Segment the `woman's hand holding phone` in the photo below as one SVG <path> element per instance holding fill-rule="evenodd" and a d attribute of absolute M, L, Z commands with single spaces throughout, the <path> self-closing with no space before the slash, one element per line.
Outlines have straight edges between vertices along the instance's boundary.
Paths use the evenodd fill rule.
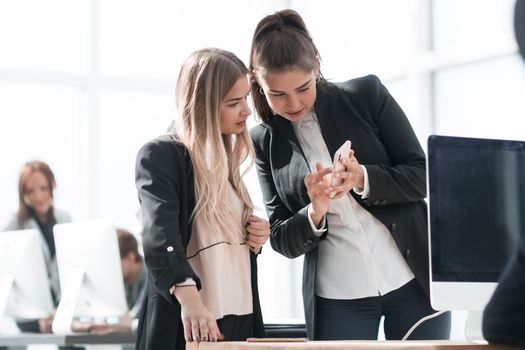
<path fill-rule="evenodd" d="M 334 199 L 338 199 L 345 195 L 354 188 L 363 188 L 364 184 L 364 173 L 362 169 L 354 155 L 354 152 L 351 148 L 351 141 L 346 141 L 337 151 L 334 156 L 333 171 L 330 183 L 330 189 L 329 198 Z"/>
<path fill-rule="evenodd" d="M 333 165 L 333 170 L 332 175 L 330 181 L 330 186 L 337 186 L 343 184 L 343 179 L 334 175 L 338 173 L 346 171 L 346 167 L 343 165 L 342 160 L 350 158 L 351 146 L 351 141 L 347 140 L 343 144 L 336 152 L 334 156 Z M 332 192 L 329 197 L 333 197 Z"/>

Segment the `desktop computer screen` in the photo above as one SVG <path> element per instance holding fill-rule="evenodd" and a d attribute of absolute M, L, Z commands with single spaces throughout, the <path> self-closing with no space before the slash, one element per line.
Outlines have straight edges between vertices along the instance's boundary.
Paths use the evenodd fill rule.
<path fill-rule="evenodd" d="M 57 259 L 62 295 L 53 324 L 53 332 L 58 333 L 66 333 L 71 332 L 71 323 L 74 318 L 89 319 L 103 319 L 119 317 L 128 311 L 125 295 L 118 243 L 116 231 L 110 219 L 88 221 L 54 225 L 54 233 Z"/>
<path fill-rule="evenodd" d="M 42 248 L 43 240 L 38 230 L 18 230 L 12 231 L 0 232 L 0 318 L 4 315 L 19 319 L 34 319 L 45 318 L 51 315 L 54 309 L 48 274 Z"/>
<path fill-rule="evenodd" d="M 428 140 L 428 159 L 427 166 L 429 205 L 429 239 L 431 304 L 437 310 L 476 310 L 481 312 L 490 298 L 496 286 L 500 274 L 510 257 L 515 252 L 518 241 L 525 228 L 525 142 L 515 141 L 454 137 L 431 135 Z"/>

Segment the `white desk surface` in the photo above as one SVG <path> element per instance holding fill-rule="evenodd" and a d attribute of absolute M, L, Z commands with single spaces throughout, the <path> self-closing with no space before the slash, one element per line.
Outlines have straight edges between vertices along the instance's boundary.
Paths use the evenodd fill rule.
<path fill-rule="evenodd" d="M 306 342 L 234 342 L 200 343 L 192 342 L 186 344 L 186 350 L 289 350 L 308 349 L 329 350 L 333 349 L 362 350 L 377 350 L 381 349 L 396 350 L 413 350 L 417 349 L 430 350 L 508 350 L 513 348 L 504 346 L 452 341 L 308 341 Z"/>
<path fill-rule="evenodd" d="M 92 345 L 107 345 L 111 344 L 120 345 L 133 345 L 135 341 L 135 336 L 130 333 L 119 333 L 104 335 L 94 335 L 86 333 L 81 333 L 66 335 L 40 334 L 31 333 L 19 333 L 21 334 L 7 335 L 0 335 L 0 346 L 12 347 L 19 346 L 24 346 L 38 344 L 51 344 L 61 346 Z"/>

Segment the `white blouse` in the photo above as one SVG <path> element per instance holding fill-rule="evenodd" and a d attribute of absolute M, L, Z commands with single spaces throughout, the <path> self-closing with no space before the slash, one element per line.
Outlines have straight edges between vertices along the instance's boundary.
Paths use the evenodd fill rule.
<path fill-rule="evenodd" d="M 391 234 L 383 224 L 359 204 L 350 193 L 348 195 L 331 201 L 326 218 L 330 229 L 326 238 L 319 244 L 315 291 L 317 296 L 332 299 L 355 299 L 383 295 L 402 286 L 415 277 L 400 252 Z M 292 123 L 296 135 L 311 170 L 315 172 L 315 165 L 318 161 L 325 166 L 332 166 L 332 160 L 323 138 L 317 117 L 314 113 L 310 113 L 302 121 Z"/>

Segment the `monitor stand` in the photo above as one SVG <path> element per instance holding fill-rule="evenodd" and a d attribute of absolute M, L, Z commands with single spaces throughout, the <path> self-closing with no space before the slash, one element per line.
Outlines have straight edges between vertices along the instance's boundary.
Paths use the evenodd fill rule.
<path fill-rule="evenodd" d="M 0 277 L 0 318 L 2 318 L 4 314 L 10 294 L 12 288 L 14 284 L 14 279 L 13 275 L 9 274 L 7 274 Z"/>
<path fill-rule="evenodd" d="M 73 333 L 71 326 L 81 287 L 84 279 L 85 271 L 82 269 L 73 269 L 69 276 L 59 303 L 52 325 L 52 330 L 54 334 L 69 334 Z"/>
<path fill-rule="evenodd" d="M 477 311 L 468 311 L 467 318 L 465 324 L 465 336 L 468 341 L 479 344 L 487 344 L 487 341 L 483 338 L 482 329 L 482 321 L 483 311 L 475 310 Z"/>

